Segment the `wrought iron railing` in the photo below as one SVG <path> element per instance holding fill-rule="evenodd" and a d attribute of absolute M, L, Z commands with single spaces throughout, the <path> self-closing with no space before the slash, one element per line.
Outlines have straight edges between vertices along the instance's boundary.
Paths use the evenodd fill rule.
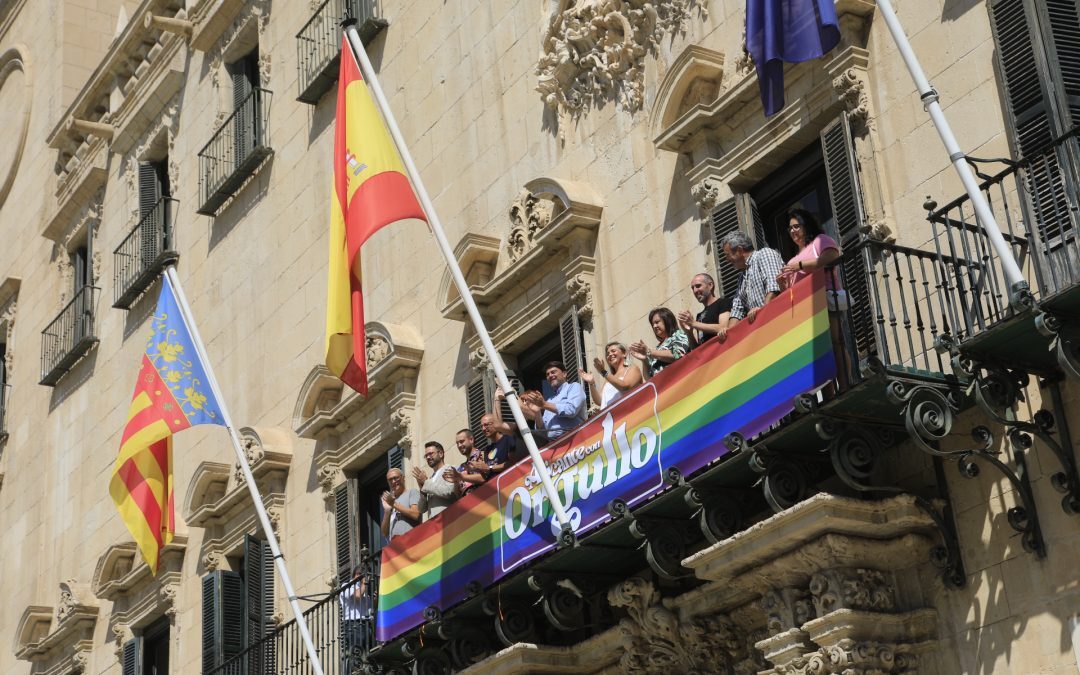
<path fill-rule="evenodd" d="M 1080 129 L 1074 129 L 1040 153 L 1015 162 L 1008 160 L 991 160 L 1007 166 L 994 175 L 981 174 L 981 191 L 988 201 L 1014 258 L 1018 261 L 1036 299 L 1049 297 L 1075 286 L 1080 280 L 1080 251 L 1077 192 L 1080 186 Z M 972 337 L 1014 313 L 1009 303 L 1009 292 L 999 256 L 989 243 L 981 224 L 975 216 L 969 197 L 965 194 L 940 207 L 933 200 L 926 203 L 936 250 L 958 262 L 949 269 L 952 281 L 961 289 L 966 302 L 961 308 L 963 322 L 956 327 L 960 339 Z"/>
<path fill-rule="evenodd" d="M 178 259 L 173 238 L 173 225 L 177 200 L 163 196 L 146 213 L 114 251 L 114 300 L 113 307 L 127 309 L 150 285 L 164 267 Z"/>
<path fill-rule="evenodd" d="M 99 288 L 92 286 L 83 286 L 55 319 L 42 332 L 41 359 L 41 384 L 51 386 L 55 385 L 61 378 L 98 340 L 96 336 L 95 314 Z"/>
<path fill-rule="evenodd" d="M 324 0 L 296 36 L 297 42 L 298 77 L 299 93 L 297 100 L 311 104 L 316 104 L 332 86 L 337 77 L 342 39 L 341 21 L 346 18 L 356 18 L 358 31 L 364 44 L 368 44 L 387 23 L 382 17 L 381 4 L 378 0 Z"/>
<path fill-rule="evenodd" d="M 361 618 L 343 617 L 342 594 L 350 591 L 351 587 L 339 588 L 302 612 L 325 675 L 346 675 L 365 672 L 363 666 L 366 653 L 374 644 L 374 589 L 377 583 L 368 585 L 372 591 L 365 603 Z M 306 675 L 315 672 L 301 638 L 297 622 L 293 619 L 275 629 L 267 636 L 216 668 L 202 675 Z"/>
<path fill-rule="evenodd" d="M 7 383 L 0 383 L 0 441 L 5 441 L 8 437 L 8 427 L 7 423 L 9 402 L 11 397 L 11 385 Z"/>
<path fill-rule="evenodd" d="M 218 210 L 240 187 L 271 152 L 268 142 L 269 107 L 272 93 L 267 89 L 255 88 L 234 110 L 199 153 L 200 206 L 197 212 L 203 215 L 215 216 Z"/>

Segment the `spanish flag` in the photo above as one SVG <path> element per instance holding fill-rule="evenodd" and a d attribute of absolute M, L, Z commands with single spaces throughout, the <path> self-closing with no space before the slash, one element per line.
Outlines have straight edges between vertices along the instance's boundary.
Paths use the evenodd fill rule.
<path fill-rule="evenodd" d="M 331 215 L 326 344 L 326 365 L 342 381 L 362 395 L 367 393 L 366 360 L 360 247 L 375 231 L 395 221 L 411 218 L 426 220 L 408 179 L 400 156 L 364 80 L 347 38 L 343 37 L 339 77 L 334 149 L 334 190 Z"/>
<path fill-rule="evenodd" d="M 205 368 L 197 353 L 191 333 L 182 315 L 168 276 L 164 276 L 158 303 L 151 322 L 153 331 L 143 355 L 134 393 L 110 485 L 110 494 L 150 570 L 156 575 L 160 562 L 161 550 L 172 541 L 175 529 L 174 514 L 174 483 L 172 467 L 172 435 L 197 424 L 224 424 L 221 409 L 210 387 Z"/>

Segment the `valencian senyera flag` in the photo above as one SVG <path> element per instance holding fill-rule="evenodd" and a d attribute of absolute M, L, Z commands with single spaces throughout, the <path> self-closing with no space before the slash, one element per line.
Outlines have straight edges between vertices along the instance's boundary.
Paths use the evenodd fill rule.
<path fill-rule="evenodd" d="M 331 218 L 326 343 L 326 366 L 347 385 L 364 396 L 367 391 L 363 303 L 360 247 L 373 233 L 392 222 L 409 218 L 426 219 L 408 179 L 400 156 L 364 80 L 347 40 L 343 37 L 334 142 L 334 180 Z"/>
<path fill-rule="evenodd" d="M 761 97 L 766 117 L 771 116 L 784 107 L 784 63 L 798 63 L 822 57 L 839 43 L 840 35 L 838 18 L 833 0 L 746 0 L 746 47 L 753 58 L 758 77 Z"/>
<path fill-rule="evenodd" d="M 172 435 L 197 424 L 224 424 L 220 407 L 209 386 L 206 371 L 196 351 L 191 333 L 182 315 L 170 281 L 164 276 L 157 306 L 152 319 L 152 333 L 142 357 L 138 376 L 110 486 L 110 494 L 150 569 L 156 574 L 162 549 L 172 541 L 174 530 L 174 483 L 172 465 Z"/>

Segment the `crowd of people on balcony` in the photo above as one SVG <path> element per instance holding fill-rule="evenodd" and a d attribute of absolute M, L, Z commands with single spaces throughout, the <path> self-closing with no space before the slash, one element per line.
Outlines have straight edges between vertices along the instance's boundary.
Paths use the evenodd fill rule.
<path fill-rule="evenodd" d="M 590 400 L 598 411 L 612 405 L 615 401 L 710 339 L 726 340 L 727 330 L 741 321 L 753 322 L 759 310 L 795 282 L 836 262 L 841 252 L 836 242 L 823 232 L 819 222 L 810 212 L 798 208 L 789 213 L 789 234 L 799 250 L 786 264 L 774 248 L 756 248 L 750 237 L 739 231 L 730 232 L 719 243 L 726 261 L 740 275 L 737 290 L 730 298 L 718 296 L 716 282 L 707 272 L 694 275 L 689 288 L 702 308 L 696 315 L 685 309 L 676 314 L 666 307 L 653 308 L 648 317 L 656 342 L 654 347 L 639 339 L 628 346 L 615 340 L 606 344 L 603 358 L 593 359 L 593 372 L 578 368 L 579 382 L 567 381 L 568 369 L 562 362 L 552 361 L 543 366 L 548 394 L 528 390 L 518 396 L 524 417 L 534 426 L 530 431 L 539 446 L 546 445 L 586 421 Z M 430 471 L 415 466 L 411 473 L 417 487 L 406 489 L 404 472 L 393 468 L 387 475 L 389 490 L 383 496 L 382 532 L 387 541 L 440 514 L 451 503 L 526 455 L 520 430 L 513 421 L 502 419 L 504 392 L 497 387 L 490 413 L 483 414 L 479 425 L 487 441 L 487 450 L 477 449 L 472 431 L 466 427 L 456 433 L 455 444 L 465 461 L 456 466 L 446 465 L 444 447 L 435 440 L 424 445 L 424 458 Z M 834 345 L 839 343 L 840 323 L 835 313 L 846 309 L 846 295 L 831 275 L 827 282 Z"/>

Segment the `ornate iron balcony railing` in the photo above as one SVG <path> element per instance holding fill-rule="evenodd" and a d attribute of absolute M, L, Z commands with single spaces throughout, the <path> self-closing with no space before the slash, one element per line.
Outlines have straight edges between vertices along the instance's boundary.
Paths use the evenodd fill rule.
<path fill-rule="evenodd" d="M 7 414 L 11 395 L 11 385 L 3 382 L 0 386 L 0 443 L 8 438 Z"/>
<path fill-rule="evenodd" d="M 353 622 L 343 621 L 341 603 L 342 589 L 337 589 L 303 612 L 314 645 L 325 675 L 345 675 L 363 672 L 360 659 L 370 646 L 374 646 L 373 629 L 370 620 L 354 626 Z M 202 675 L 247 675 L 257 673 L 261 675 L 306 675 L 315 673 L 301 638 L 297 624 L 294 618 L 277 628 L 267 636 L 216 668 Z M 365 631 L 365 637 L 358 634 L 357 629 Z"/>
<path fill-rule="evenodd" d="M 1006 168 L 993 175 L 979 174 L 983 181 L 979 187 L 990 204 L 999 227 L 1028 280 L 1035 298 L 1041 301 L 1076 287 L 1080 281 L 1080 146 L 1080 129 L 1074 129 L 1037 154 L 1015 162 L 1006 159 L 976 160 L 972 162 L 1005 164 Z M 937 251 L 958 261 L 971 261 L 977 265 L 954 264 L 951 273 L 968 301 L 961 307 L 963 322 L 956 327 L 960 338 L 969 339 L 1015 314 L 1020 308 L 1009 307 L 1009 293 L 997 254 L 989 244 L 981 224 L 974 215 L 970 200 L 965 194 L 942 206 L 929 199 L 925 205 L 933 231 L 933 240 Z"/>
<path fill-rule="evenodd" d="M 220 208 L 239 188 L 272 151 L 268 143 L 269 106 L 272 94 L 268 89 L 255 88 L 237 107 L 198 154 L 200 182 L 200 206 L 196 213 L 215 216 Z"/>
<path fill-rule="evenodd" d="M 127 309 L 151 284 L 168 264 L 175 263 L 179 256 L 175 248 L 173 236 L 173 226 L 176 210 L 177 200 L 163 196 L 140 220 L 114 251 L 114 300 L 113 307 Z"/>
<path fill-rule="evenodd" d="M 341 21 L 349 17 L 356 18 L 358 31 L 364 44 L 368 44 L 387 23 L 382 17 L 381 4 L 378 0 L 324 0 L 301 30 L 296 34 L 299 94 L 297 100 L 304 103 L 316 104 L 331 87 L 337 78 L 341 45 Z"/>
<path fill-rule="evenodd" d="M 42 333 L 41 358 L 41 375 L 40 384 L 54 386 L 72 366 L 84 356 L 97 342 L 95 317 L 96 305 L 100 288 L 93 286 L 85 286 L 75 293 L 72 299 Z"/>

